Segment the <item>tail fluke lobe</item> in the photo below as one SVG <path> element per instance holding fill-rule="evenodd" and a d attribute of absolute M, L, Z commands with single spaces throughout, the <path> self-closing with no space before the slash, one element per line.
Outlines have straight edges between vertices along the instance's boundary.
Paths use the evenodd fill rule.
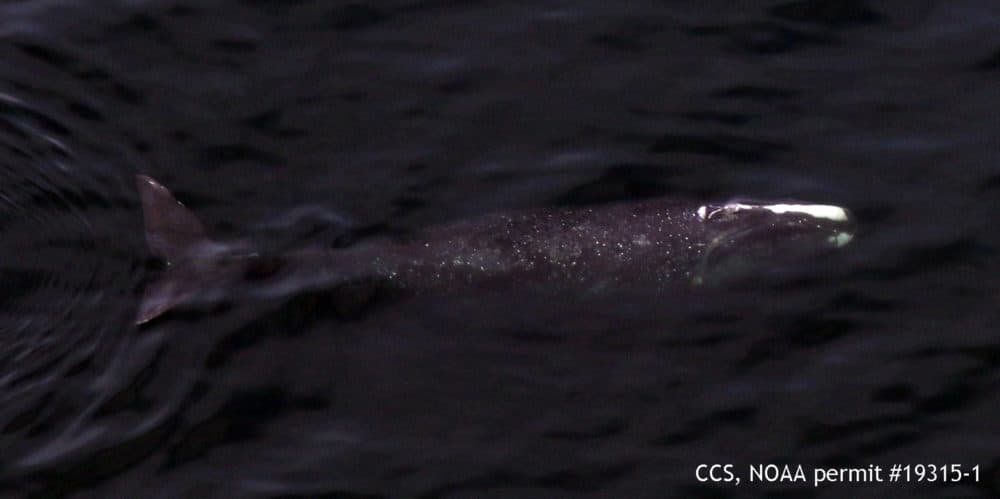
<path fill-rule="evenodd" d="M 135 324 L 143 324 L 161 315 L 188 298 L 190 293 L 183 290 L 181 284 L 176 277 L 171 275 L 173 270 L 167 269 L 164 275 L 157 280 L 146 285 L 143 291 L 143 295 L 138 307 L 135 320 Z"/>
<path fill-rule="evenodd" d="M 152 178 L 145 175 L 136 175 L 136 185 L 141 203 L 146 241 L 151 253 L 167 262 L 167 267 L 156 280 L 146 285 L 138 307 L 135 323 L 140 324 L 150 321 L 191 296 L 194 292 L 196 276 L 188 269 L 193 250 L 210 242 L 203 226 L 196 216 L 175 198 L 169 190 Z"/>
<path fill-rule="evenodd" d="M 150 177 L 143 175 L 136 175 L 136 184 L 142 207 L 146 239 L 150 250 L 154 255 L 169 262 L 173 262 L 182 258 L 185 253 L 193 247 L 208 241 L 204 227 L 194 214 L 175 198 L 168 189 Z"/>

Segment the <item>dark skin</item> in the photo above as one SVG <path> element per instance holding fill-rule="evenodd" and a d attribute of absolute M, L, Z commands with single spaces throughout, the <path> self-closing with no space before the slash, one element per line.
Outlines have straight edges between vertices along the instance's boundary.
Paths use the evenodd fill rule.
<path fill-rule="evenodd" d="M 147 287 L 137 322 L 144 322 L 206 290 L 245 289 L 258 296 L 278 297 L 313 289 L 330 289 L 367 282 L 409 293 L 448 293 L 479 289 L 515 291 L 527 286 L 557 293 L 607 293 L 630 287 L 663 290 L 704 282 L 707 273 L 722 263 L 729 272 L 736 268 L 778 262 L 791 252 L 819 250 L 841 245 L 838 237 L 851 232 L 850 220 L 821 217 L 804 210 L 776 209 L 777 204 L 731 204 L 707 205 L 659 199 L 603 206 L 490 215 L 429 228 L 406 238 L 370 240 L 344 249 L 312 247 L 264 257 L 245 243 L 222 244 L 209 240 L 197 219 L 154 180 L 140 176 L 137 180 L 147 228 L 147 241 L 153 254 L 171 263 L 161 278 Z"/>

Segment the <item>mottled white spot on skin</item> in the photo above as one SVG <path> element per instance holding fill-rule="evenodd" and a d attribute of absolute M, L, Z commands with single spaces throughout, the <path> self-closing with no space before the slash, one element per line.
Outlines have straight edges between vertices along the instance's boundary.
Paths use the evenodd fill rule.
<path fill-rule="evenodd" d="M 697 212 L 698 217 L 703 220 L 706 218 L 707 214 L 707 206 L 703 205 L 698 208 L 696 214 Z"/>
<path fill-rule="evenodd" d="M 845 232 L 840 232 L 835 235 L 829 237 L 828 241 L 833 244 L 839 248 L 844 246 L 848 244 L 853 238 L 853 234 Z"/>

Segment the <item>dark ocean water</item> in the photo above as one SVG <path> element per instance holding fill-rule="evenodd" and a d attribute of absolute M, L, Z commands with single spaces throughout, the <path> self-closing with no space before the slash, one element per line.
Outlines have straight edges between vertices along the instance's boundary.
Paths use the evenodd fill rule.
<path fill-rule="evenodd" d="M 389 0 L 381 2 L 289 1 L 34 0 L 0 4 L 0 498 L 190 497 L 329 498 L 997 497 L 1000 493 L 1000 230 L 1000 3 L 985 1 L 561 1 Z M 638 288 L 615 296 L 557 300 L 516 289 L 385 301 L 344 315 L 323 293 L 305 292 L 270 302 L 232 299 L 217 307 L 181 309 L 139 329 L 130 324 L 138 292 L 156 267 L 145 248 L 133 177 L 139 171 L 163 181 L 220 238 L 249 238 L 271 248 L 339 242 L 349 225 L 354 238 L 403 231 L 505 210 L 598 204 L 662 196 L 690 199 L 793 198 L 848 206 L 858 217 L 859 231 L 851 245 L 792 278 L 670 296 Z M 835 467 L 924 463 L 979 466 L 979 482 L 841 485 L 747 483 L 751 463 Z M 700 463 L 733 463 L 742 485 L 698 483 L 694 471 Z"/>

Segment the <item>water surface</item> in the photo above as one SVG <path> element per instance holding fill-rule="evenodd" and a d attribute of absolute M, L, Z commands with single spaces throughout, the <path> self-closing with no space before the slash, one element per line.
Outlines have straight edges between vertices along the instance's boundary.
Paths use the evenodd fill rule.
<path fill-rule="evenodd" d="M 617 2 L 586 1 L 190 2 L 148 0 L 140 2 L 20 1 L 0 5 L 0 278 L 0 497 L 426 497 L 995 497 L 1000 487 L 997 230 L 1000 10 L 988 1 Z M 309 292 L 266 303 L 235 299 L 220 307 L 190 307 L 139 330 L 129 325 L 137 290 L 156 265 L 146 256 L 131 178 L 137 171 L 160 179 L 220 237 L 250 237 L 269 248 L 336 243 L 349 220 L 361 239 L 512 209 L 587 205 L 664 196 L 692 199 L 795 198 L 847 206 L 858 216 L 861 230 L 848 249 L 789 275 L 724 289 L 668 297 L 639 288 L 615 297 L 557 301 L 514 290 L 381 301 L 344 316 L 326 294 Z M 928 463 L 980 465 L 980 483 L 814 488 L 808 485 L 705 485 L 693 479 L 696 464 L 716 462 L 855 466 Z"/>

